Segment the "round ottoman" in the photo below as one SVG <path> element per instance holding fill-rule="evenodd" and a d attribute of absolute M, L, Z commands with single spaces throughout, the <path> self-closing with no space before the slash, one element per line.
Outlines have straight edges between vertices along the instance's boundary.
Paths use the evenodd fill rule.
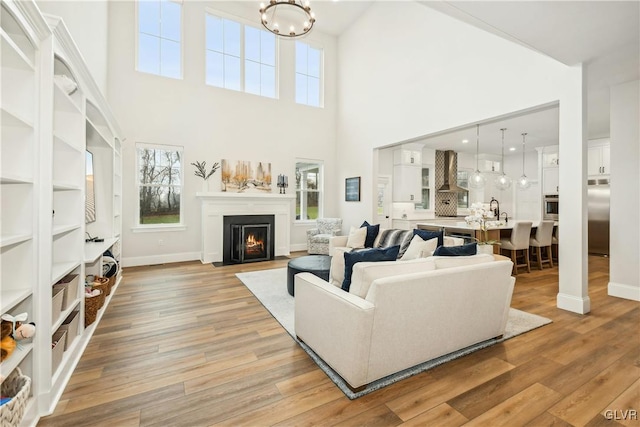
<path fill-rule="evenodd" d="M 288 293 L 292 296 L 294 296 L 294 278 L 296 274 L 303 272 L 308 272 L 314 274 L 314 275 L 327 281 L 329 280 L 329 273 L 331 262 L 331 257 L 327 255 L 310 255 L 293 259 L 288 262 L 287 273 L 287 283 Z"/>

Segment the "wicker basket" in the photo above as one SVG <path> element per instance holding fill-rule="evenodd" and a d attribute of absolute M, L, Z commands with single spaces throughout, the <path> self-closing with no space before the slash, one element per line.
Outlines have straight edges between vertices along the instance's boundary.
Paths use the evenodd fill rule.
<path fill-rule="evenodd" d="M 115 286 L 117 275 L 117 273 L 107 279 L 109 279 L 109 293 L 110 293 L 112 288 Z"/>
<path fill-rule="evenodd" d="M 93 323 L 96 319 L 97 313 L 101 306 L 100 303 L 104 304 L 104 292 L 100 291 L 100 296 L 92 297 L 85 297 L 85 327 L 86 327 Z"/>
<path fill-rule="evenodd" d="M 105 277 L 96 277 L 93 283 L 92 282 L 92 287 L 98 289 L 102 290 L 105 295 L 105 297 L 110 295 L 111 287 L 109 278 Z"/>
<path fill-rule="evenodd" d="M 11 400 L 0 407 L 0 425 L 9 427 L 18 426 L 22 420 L 29 396 L 31 387 L 31 378 L 22 374 L 20 369 L 16 367 L 2 383 L 0 392 L 2 396 L 11 397 Z"/>

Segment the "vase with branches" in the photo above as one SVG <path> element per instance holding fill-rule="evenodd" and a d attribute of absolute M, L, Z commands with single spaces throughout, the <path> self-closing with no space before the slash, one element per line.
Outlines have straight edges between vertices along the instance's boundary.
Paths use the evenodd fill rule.
<path fill-rule="evenodd" d="M 201 161 L 203 162 L 195 161 L 197 162 L 191 163 L 196 169 L 194 173 L 197 176 L 203 179 L 203 191 L 208 191 L 208 180 L 220 167 L 219 163 L 215 162 L 212 166 L 210 171 L 208 173 L 207 170 L 206 161 Z"/>

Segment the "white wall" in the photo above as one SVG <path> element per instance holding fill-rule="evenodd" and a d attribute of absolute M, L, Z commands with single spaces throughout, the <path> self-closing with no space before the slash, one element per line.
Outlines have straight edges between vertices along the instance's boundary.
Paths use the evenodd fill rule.
<path fill-rule="evenodd" d="M 249 6 L 242 2 L 183 2 L 184 80 L 177 80 L 135 72 L 135 3 L 131 1 L 110 2 L 109 67 L 109 101 L 127 139 L 124 145 L 123 186 L 123 255 L 125 263 L 131 265 L 194 259 L 198 259 L 200 250 L 200 204 L 194 193 L 202 191 L 202 180 L 194 176 L 192 162 L 205 160 L 210 165 L 223 159 L 233 159 L 271 162 L 273 175 L 286 174 L 293 181 L 296 157 L 323 160 L 325 165 L 325 217 L 338 216 L 336 202 L 341 193 L 334 190 L 342 187 L 344 181 L 338 183 L 335 164 L 336 68 L 336 39 L 315 31 L 307 41 L 322 43 L 325 56 L 325 108 L 315 108 L 297 105 L 294 100 L 294 45 L 292 41 L 280 39 L 280 74 L 279 85 L 280 99 L 272 99 L 205 85 L 204 35 L 205 7 L 220 8 L 235 15 L 244 15 L 259 25 L 254 3 Z M 136 217 L 135 170 L 135 142 L 180 145 L 184 147 L 185 185 L 183 196 L 185 231 L 137 233 L 132 232 Z M 291 226 L 292 244 L 306 248 L 306 226 Z M 220 188 L 220 171 L 211 178 L 213 191 Z"/>
<path fill-rule="evenodd" d="M 37 4 L 43 13 L 61 17 L 79 49 L 90 71 L 102 93 L 106 98 L 107 90 L 108 50 L 108 31 L 109 27 L 108 12 L 108 2 L 103 0 L 79 1 L 64 1 L 38 0 Z"/>
<path fill-rule="evenodd" d="M 582 209 L 586 204 L 586 190 L 581 188 L 586 178 L 586 159 L 583 146 L 587 136 L 580 120 L 586 112 L 583 93 L 585 85 L 581 67 L 568 67 L 549 58 L 460 22 L 414 2 L 375 2 L 340 40 L 338 59 L 340 64 L 338 133 L 337 140 L 340 147 L 338 180 L 348 176 L 362 176 L 363 188 L 372 190 L 363 193 L 362 202 L 358 205 L 340 203 L 341 214 L 346 224 L 355 224 L 372 217 L 374 206 L 372 148 L 402 141 L 544 104 L 560 101 L 560 141 L 576 160 L 585 162 L 584 168 L 562 168 L 560 180 L 569 195 L 562 216 L 578 224 L 562 236 L 576 242 L 582 250 L 562 253 L 563 261 L 560 267 L 560 288 L 558 305 L 569 310 L 584 313 L 589 311 L 589 301 L 586 291 L 586 235 L 578 225 L 586 227 L 586 216 Z M 403 29 L 399 31 L 389 31 L 385 29 Z"/>
<path fill-rule="evenodd" d="M 609 295 L 640 301 L 640 266 L 638 262 L 640 258 L 640 186 L 640 125 L 640 81 L 635 81 L 611 87 L 611 150 L 610 239 L 610 281 L 608 287 Z"/>

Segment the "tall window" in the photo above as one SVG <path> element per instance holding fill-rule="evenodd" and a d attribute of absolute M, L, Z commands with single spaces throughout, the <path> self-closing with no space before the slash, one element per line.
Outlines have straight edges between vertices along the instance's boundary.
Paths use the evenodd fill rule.
<path fill-rule="evenodd" d="M 296 71 L 295 75 L 296 81 L 296 103 L 317 107 L 320 107 L 322 102 L 321 96 L 322 84 L 322 50 L 314 48 L 307 44 L 302 42 L 296 42 Z"/>
<path fill-rule="evenodd" d="M 137 183 L 139 198 L 138 225 L 182 224 L 181 216 L 182 174 L 182 147 L 144 144 L 137 143 Z"/>
<path fill-rule="evenodd" d="M 138 20 L 138 35 L 137 70 L 143 72 L 174 78 L 182 78 L 181 61 L 181 13 L 182 6 L 180 2 L 172 0 L 139 0 L 137 4 Z"/>
<path fill-rule="evenodd" d="M 322 216 L 323 180 L 323 163 L 315 161 L 298 161 L 296 164 L 296 220 L 304 221 L 309 220 L 314 220 Z"/>
<path fill-rule="evenodd" d="M 210 85 L 259 95 L 272 98 L 276 98 L 276 40 L 275 35 L 266 31 L 225 18 L 207 14 L 206 19 L 206 83 Z"/>

